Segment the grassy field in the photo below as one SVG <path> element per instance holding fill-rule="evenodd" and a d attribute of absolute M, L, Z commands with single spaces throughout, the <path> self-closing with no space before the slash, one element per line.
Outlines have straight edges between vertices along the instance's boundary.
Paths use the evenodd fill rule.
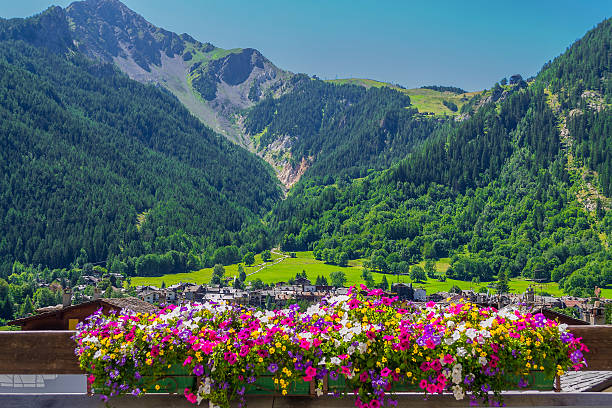
<path fill-rule="evenodd" d="M 331 272 L 342 270 L 346 275 L 348 285 L 355 285 L 363 282 L 361 277 L 363 260 L 359 259 L 349 261 L 348 267 L 341 267 L 327 264 L 314 258 L 312 252 L 296 252 L 296 258 L 288 258 L 274 265 L 267 266 L 262 270 L 247 277 L 247 282 L 258 278 L 267 283 L 273 283 L 281 281 L 287 281 L 292 278 L 298 273 L 305 271 L 309 279 L 314 282 L 319 274 L 328 278 Z M 158 277 L 132 277 L 132 285 L 152 285 L 160 287 L 164 281 L 167 286 L 181 282 L 190 282 L 199 284 L 208 283 L 212 275 L 212 268 L 206 268 L 201 270 L 188 273 L 166 275 Z M 414 283 L 414 287 L 422 287 L 429 293 L 441 291 L 448 291 L 454 284 L 464 290 L 471 289 L 476 290 L 487 285 L 487 283 L 474 284 L 470 282 L 448 279 L 444 283 L 429 278 L 423 283 Z M 536 292 L 544 291 L 556 297 L 563 294 L 556 283 L 536 284 Z M 532 282 L 520 279 L 511 279 L 510 284 L 510 290 L 514 293 L 523 293 Z M 375 282 L 380 282 L 383 276 L 387 276 L 388 283 L 399 282 L 411 283 L 409 276 L 398 276 L 373 273 Z M 441 272 L 445 272 L 450 266 L 450 258 L 443 258 L 436 262 L 436 269 Z M 261 268 L 261 257 L 258 253 L 255 258 L 255 266 L 245 267 L 246 274 L 250 274 Z M 238 268 L 238 264 L 225 266 L 227 276 L 236 276 Z M 602 297 L 612 298 L 612 288 L 602 290 Z M 272 263 L 280 257 L 276 254 L 272 254 Z M 424 267 L 424 261 L 419 264 Z"/>
<path fill-rule="evenodd" d="M 480 92 L 473 92 L 462 94 L 457 94 L 449 92 L 439 92 L 434 90 L 421 88 L 407 89 L 401 88 L 391 84 L 370 79 L 350 78 L 346 78 L 326 81 L 337 84 L 350 84 L 363 86 L 367 88 L 374 87 L 379 87 L 386 86 L 406 94 L 410 96 L 412 105 L 416 107 L 420 113 L 430 112 L 436 115 L 449 115 L 453 116 L 458 114 L 458 112 L 453 112 L 443 104 L 444 100 L 456 103 L 459 112 L 461 107 L 473 96 Z"/>

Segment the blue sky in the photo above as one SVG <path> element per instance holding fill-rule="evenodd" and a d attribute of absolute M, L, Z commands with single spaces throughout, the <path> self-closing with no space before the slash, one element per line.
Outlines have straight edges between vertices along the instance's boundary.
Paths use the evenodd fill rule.
<path fill-rule="evenodd" d="M 124 0 L 125 4 L 154 24 L 179 33 L 186 32 L 202 42 L 208 41 L 222 48 L 255 47 L 279 67 L 325 78 L 364 77 L 396 83 L 409 87 L 433 84 L 458 86 L 468 90 L 488 88 L 501 78 L 519 73 L 526 77 L 536 74 L 543 64 L 564 51 L 569 45 L 602 20 L 612 16 L 612 0 L 596 0 L 466 1 L 352 0 L 312 0 L 306 1 L 252 0 Z M 67 6 L 72 1 L 60 0 L 1 1 L 0 17 L 25 17 L 40 11 L 52 4 Z"/>

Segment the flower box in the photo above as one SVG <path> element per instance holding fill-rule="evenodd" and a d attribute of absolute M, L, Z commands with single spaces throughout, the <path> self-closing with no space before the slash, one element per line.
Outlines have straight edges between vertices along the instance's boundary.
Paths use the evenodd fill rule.
<path fill-rule="evenodd" d="M 452 391 L 456 399 L 469 398 L 471 402 L 502 399 L 501 392 L 512 389 L 552 390 L 553 376 L 586 366 L 583 353 L 589 349 L 557 322 L 546 319 L 544 315 L 520 311 L 500 311 L 465 303 L 438 305 L 431 302 L 425 306 L 405 305 L 375 289 L 364 295 L 355 292 L 326 300 L 303 311 L 296 305 L 283 310 L 265 311 L 222 303 L 194 304 L 177 307 L 170 306 L 153 315 L 123 313 L 109 316 L 93 315 L 80 325 L 75 336 L 81 367 L 88 372 L 93 391 L 105 398 L 128 393 L 183 393 L 191 403 L 209 399 L 215 406 L 230 407 L 231 401 L 249 395 L 312 396 L 326 394 L 355 395 L 357 406 L 375 408 L 396 403 L 392 394 L 399 392 L 415 392 L 430 395 Z M 508 375 L 504 377 L 504 372 L 526 373 L 534 368 L 538 370 L 524 376 Z"/>

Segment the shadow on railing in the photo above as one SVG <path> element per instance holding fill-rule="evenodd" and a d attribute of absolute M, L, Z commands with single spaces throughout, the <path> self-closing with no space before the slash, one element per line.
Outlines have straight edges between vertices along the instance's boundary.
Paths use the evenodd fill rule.
<path fill-rule="evenodd" d="M 63 374 L 83 374 L 74 353 L 75 344 L 71 337 L 74 331 L 16 331 L 14 332 L 0 332 L 0 375 Z M 504 394 L 504 402 L 509 406 L 612 406 L 612 393 L 569 392 L 520 392 L 512 391 Z M 582 341 L 591 350 L 586 356 L 589 371 L 612 371 L 612 326 L 570 326 L 569 330 L 577 337 L 582 337 Z M 65 406 L 86 407 L 101 406 L 99 399 L 87 396 L 85 389 L 81 395 L 0 394 L 0 408 L 22 407 L 61 407 Z M 247 399 L 248 406 L 254 408 L 274 406 L 275 408 L 284 407 L 353 407 L 355 402 L 350 398 L 340 399 L 329 396 L 318 398 L 298 397 L 254 396 Z M 142 397 L 121 397 L 111 400 L 111 406 L 122 407 L 134 407 L 138 406 L 171 408 L 190 405 L 182 395 L 149 395 Z M 415 407 L 444 407 L 467 406 L 469 401 L 455 401 L 452 395 L 434 395 L 425 400 L 422 394 L 399 394 L 400 404 Z"/>

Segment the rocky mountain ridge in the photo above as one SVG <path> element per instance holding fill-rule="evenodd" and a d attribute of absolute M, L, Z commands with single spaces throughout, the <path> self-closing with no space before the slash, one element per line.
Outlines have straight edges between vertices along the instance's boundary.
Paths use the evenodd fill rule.
<path fill-rule="evenodd" d="M 64 10 L 78 50 L 88 56 L 113 63 L 131 78 L 144 83 L 155 83 L 168 89 L 200 120 L 235 143 L 248 147 L 249 142 L 235 123 L 234 115 L 243 109 L 251 106 L 272 88 L 279 87 L 282 81 L 291 74 L 276 67 L 258 51 L 250 48 L 226 50 L 196 40 L 188 34 L 177 34 L 155 26 L 117 0 L 86 0 L 72 3 Z"/>

